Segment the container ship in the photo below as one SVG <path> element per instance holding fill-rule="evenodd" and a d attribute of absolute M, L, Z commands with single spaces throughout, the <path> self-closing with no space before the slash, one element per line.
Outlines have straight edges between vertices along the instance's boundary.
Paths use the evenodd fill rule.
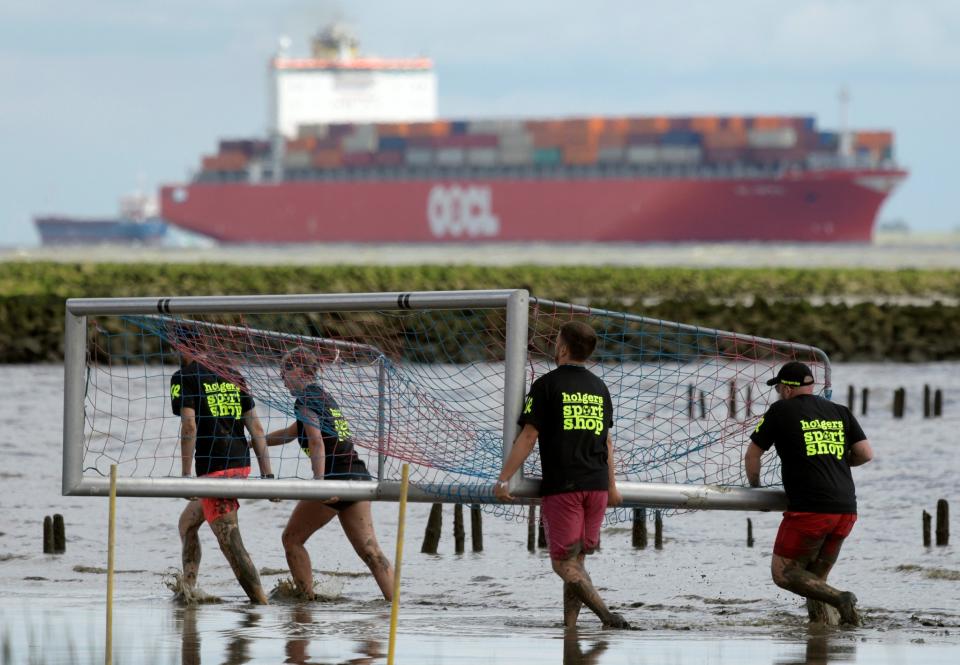
<path fill-rule="evenodd" d="M 264 137 L 221 140 L 216 154 L 207 155 L 189 182 L 160 188 L 161 216 L 180 227 L 228 243 L 541 241 L 564 242 L 673 242 L 720 241 L 870 242 L 880 206 L 907 174 L 896 162 L 891 131 L 824 131 L 812 116 L 689 116 L 579 117 L 536 119 L 437 119 L 437 81 L 428 58 L 389 59 L 359 56 L 354 38 L 336 26 L 314 38 L 312 58 L 289 58 L 286 43 L 271 62 L 272 130 Z"/>
<path fill-rule="evenodd" d="M 167 222 L 157 217 L 157 203 L 155 199 L 141 194 L 137 194 L 121 198 L 119 216 L 107 218 L 82 218 L 60 215 L 48 215 L 34 217 L 34 224 L 43 246 L 80 245 L 94 245 L 103 244 L 157 246 L 162 244 L 167 235 L 168 227 Z"/>

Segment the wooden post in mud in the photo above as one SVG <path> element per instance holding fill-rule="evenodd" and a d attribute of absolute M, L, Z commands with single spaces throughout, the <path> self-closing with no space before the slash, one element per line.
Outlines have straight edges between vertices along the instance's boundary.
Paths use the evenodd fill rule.
<path fill-rule="evenodd" d="M 942 390 L 938 388 L 934 391 L 933 410 L 933 416 L 938 417 L 942 416 Z"/>
<path fill-rule="evenodd" d="M 483 549 L 482 520 L 482 513 L 479 505 L 475 504 L 471 506 L 471 540 L 473 552 L 481 552 Z"/>
<path fill-rule="evenodd" d="M 442 524 L 442 503 L 436 503 L 432 505 L 425 532 L 421 549 L 421 553 L 432 554 L 436 554 L 441 534 Z"/>
<path fill-rule="evenodd" d="M 536 504 L 530 504 L 528 512 L 528 522 L 527 545 L 528 552 L 534 552 L 536 547 Z"/>
<path fill-rule="evenodd" d="M 53 519 L 53 549 L 54 553 L 65 553 L 65 526 L 64 519 L 62 514 L 54 514 Z"/>
<path fill-rule="evenodd" d="M 662 536 L 663 528 L 661 511 L 657 510 L 655 513 L 655 549 L 659 550 L 663 548 Z"/>
<path fill-rule="evenodd" d="M 936 532 L 936 546 L 946 546 L 949 542 L 949 510 L 947 501 L 941 498 L 937 503 Z"/>
<path fill-rule="evenodd" d="M 699 395 L 700 417 L 702 419 L 706 419 L 706 414 L 705 393 L 701 390 Z"/>
<path fill-rule="evenodd" d="M 923 391 L 923 418 L 931 418 L 931 392 L 929 384 L 924 384 Z"/>
<path fill-rule="evenodd" d="M 691 421 L 695 419 L 695 389 L 693 385 L 688 385 L 688 417 Z"/>
<path fill-rule="evenodd" d="M 729 419 L 736 420 L 737 416 L 737 394 L 736 381 L 732 379 L 729 385 Z"/>
<path fill-rule="evenodd" d="M 930 514 L 925 509 L 922 513 L 922 531 L 923 547 L 931 547 L 931 523 L 932 519 Z"/>
<path fill-rule="evenodd" d="M 648 538 L 646 522 L 646 508 L 633 508 L 632 547 L 639 549 L 646 549 L 648 542 Z"/>
<path fill-rule="evenodd" d="M 749 518 L 747 518 L 747 547 L 751 549 L 754 545 L 753 529 L 752 520 Z"/>
<path fill-rule="evenodd" d="M 455 550 L 455 554 L 463 554 L 465 547 L 465 535 L 463 515 L 463 505 L 458 503 L 454 508 L 454 528 Z"/>
<path fill-rule="evenodd" d="M 748 419 L 752 417 L 752 407 L 753 403 L 752 394 L 752 384 L 748 384 L 746 389 L 745 406 L 745 418 Z"/>
<path fill-rule="evenodd" d="M 864 387 L 861 392 L 861 415 L 866 416 L 868 411 L 868 407 L 869 389 Z"/>
<path fill-rule="evenodd" d="M 848 387 L 847 404 L 847 408 L 854 412 L 855 392 L 855 388 L 852 384 Z"/>
<path fill-rule="evenodd" d="M 893 417 L 898 419 L 903 417 L 905 409 L 905 389 L 901 387 L 895 390 L 893 404 Z"/>
<path fill-rule="evenodd" d="M 54 554 L 53 522 L 51 516 L 45 516 L 43 524 L 43 554 Z"/>

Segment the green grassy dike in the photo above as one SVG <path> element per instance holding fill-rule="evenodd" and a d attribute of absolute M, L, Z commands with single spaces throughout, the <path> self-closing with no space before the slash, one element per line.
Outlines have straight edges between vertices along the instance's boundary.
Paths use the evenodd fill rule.
<path fill-rule="evenodd" d="M 822 347 L 834 361 L 928 361 L 960 358 L 960 271 L 928 270 L 683 268 L 491 266 L 248 266 L 209 264 L 160 264 L 142 265 L 95 263 L 0 262 L 0 363 L 56 361 L 62 359 L 63 305 L 67 297 L 162 296 L 401 291 L 527 287 L 536 296 L 762 336 L 801 341 Z"/>

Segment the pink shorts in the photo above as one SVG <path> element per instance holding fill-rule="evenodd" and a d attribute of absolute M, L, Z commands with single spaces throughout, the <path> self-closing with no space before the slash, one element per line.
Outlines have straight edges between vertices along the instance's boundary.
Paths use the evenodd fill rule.
<path fill-rule="evenodd" d="M 608 501 L 608 492 L 604 490 L 592 490 L 560 493 L 543 497 L 541 510 L 545 533 L 549 546 L 551 559 L 560 560 L 572 558 L 581 553 L 589 554 L 595 551 L 599 545 L 600 531 Z"/>
<path fill-rule="evenodd" d="M 791 560 L 810 561 L 817 559 L 835 563 L 844 540 L 850 533 L 857 518 L 857 514 L 847 514 L 796 512 L 783 512 L 783 517 L 774 546 L 774 554 Z"/>
<path fill-rule="evenodd" d="M 222 517 L 239 509 L 239 501 L 235 498 L 205 498 L 200 499 L 206 521 L 211 524 Z M 237 467 L 216 471 L 202 476 L 202 478 L 247 478 L 251 471 L 251 467 Z"/>

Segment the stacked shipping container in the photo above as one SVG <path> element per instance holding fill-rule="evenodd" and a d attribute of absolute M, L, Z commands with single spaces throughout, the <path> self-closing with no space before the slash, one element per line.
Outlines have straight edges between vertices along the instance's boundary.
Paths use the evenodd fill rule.
<path fill-rule="evenodd" d="M 690 167 L 703 166 L 819 167 L 836 160 L 842 143 L 837 133 L 819 131 L 812 116 L 700 116 L 696 117 L 602 117 L 547 120 L 489 120 L 406 123 L 302 125 L 296 138 L 286 139 L 282 159 L 285 170 L 294 171 L 376 167 L 500 167 L 533 166 L 543 167 L 613 165 Z M 221 142 L 218 154 L 203 158 L 202 172 L 239 174 L 273 159 L 269 141 L 233 140 Z M 878 165 L 893 159 L 892 132 L 877 131 L 852 134 L 854 157 Z"/>

